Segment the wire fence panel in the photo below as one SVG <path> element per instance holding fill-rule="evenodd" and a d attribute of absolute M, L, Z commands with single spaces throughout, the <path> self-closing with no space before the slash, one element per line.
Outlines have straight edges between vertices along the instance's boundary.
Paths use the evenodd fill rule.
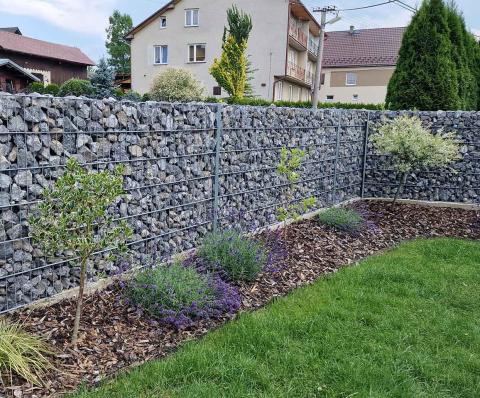
<path fill-rule="evenodd" d="M 343 110 L 305 110 L 188 104 L 136 103 L 86 99 L 19 96 L 0 96 L 0 314 L 77 286 L 79 274 L 76 259 L 67 254 L 48 259 L 32 242 L 28 221 L 42 197 L 43 189 L 51 187 L 64 171 L 67 160 L 73 157 L 91 171 L 111 170 L 123 164 L 125 194 L 108 210 L 116 222 L 123 220 L 129 223 L 135 233 L 128 242 L 129 255 L 120 261 L 112 261 L 107 250 L 96 253 L 89 263 L 89 281 L 124 272 L 133 266 L 149 267 L 161 263 L 176 253 L 195 248 L 208 231 L 233 227 L 247 232 L 276 223 L 278 208 L 288 206 L 288 183 L 277 172 L 281 148 L 300 149 L 306 153 L 300 169 L 301 179 L 296 183 L 292 199 L 295 204 L 313 195 L 317 201 L 316 207 L 321 208 L 362 196 L 390 196 L 394 193 L 396 174 L 389 159 L 375 154 L 368 139 L 382 116 L 395 117 L 396 113 Z M 435 120 L 435 127 L 458 131 L 463 143 L 464 159 L 455 166 L 456 172 L 424 170 L 414 174 L 407 185 L 404 197 L 478 202 L 480 179 L 478 128 L 474 118 L 453 116 Z"/>

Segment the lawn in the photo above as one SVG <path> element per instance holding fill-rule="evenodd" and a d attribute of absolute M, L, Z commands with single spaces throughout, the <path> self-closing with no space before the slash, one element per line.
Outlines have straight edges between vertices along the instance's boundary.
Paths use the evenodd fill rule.
<path fill-rule="evenodd" d="M 237 320 L 208 335 L 200 341 L 192 341 L 167 359 L 149 363 L 105 383 L 97 390 L 82 390 L 74 397 L 303 397 L 480 397 L 480 243 L 451 239 L 410 241 L 389 252 L 368 259 L 356 267 L 347 268 L 276 301 L 262 310 L 244 314 Z"/>

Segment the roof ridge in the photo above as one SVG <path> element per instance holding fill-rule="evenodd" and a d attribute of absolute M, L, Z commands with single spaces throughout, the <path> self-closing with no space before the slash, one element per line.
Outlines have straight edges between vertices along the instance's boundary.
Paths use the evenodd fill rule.
<path fill-rule="evenodd" d="M 65 44 L 57 43 L 40 39 L 38 39 L 33 37 L 22 35 L 24 34 L 20 35 L 7 31 L 1 31 L 0 29 L 0 33 L 3 34 L 11 35 L 17 38 L 23 39 L 27 39 L 39 42 L 48 44 L 50 45 L 61 46 L 69 48 L 77 49 L 81 51 L 82 50 L 78 47 Z"/>

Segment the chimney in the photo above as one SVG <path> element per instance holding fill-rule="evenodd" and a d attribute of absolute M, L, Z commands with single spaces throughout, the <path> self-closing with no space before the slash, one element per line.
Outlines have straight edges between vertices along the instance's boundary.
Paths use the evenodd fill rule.
<path fill-rule="evenodd" d="M 352 25 L 350 27 L 350 34 L 353 35 L 354 35 L 355 31 L 355 27 L 356 26 Z"/>

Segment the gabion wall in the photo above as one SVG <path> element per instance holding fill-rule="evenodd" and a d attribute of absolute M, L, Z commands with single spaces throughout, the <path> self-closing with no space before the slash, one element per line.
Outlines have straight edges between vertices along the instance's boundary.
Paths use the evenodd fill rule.
<path fill-rule="evenodd" d="M 294 195 L 295 202 L 314 195 L 317 199 L 317 207 L 324 207 L 361 196 L 390 196 L 394 193 L 395 175 L 387 159 L 375 155 L 366 139 L 381 119 L 395 117 L 398 113 L 349 110 L 308 110 L 270 107 L 266 108 L 196 104 L 137 103 L 87 99 L 0 95 L 0 313 L 76 286 L 79 271 L 68 258 L 47 258 L 30 240 L 28 218 L 42 196 L 42 190 L 52 185 L 63 172 L 66 161 L 72 156 L 91 170 L 113 169 L 118 164 L 125 164 L 125 196 L 109 210 L 117 220 L 128 220 L 135 233 L 129 243 L 130 255 L 122 262 L 112 262 L 106 253 L 97 255 L 90 264 L 90 280 L 121 272 L 133 265 L 151 266 L 180 251 L 193 248 L 206 233 L 214 228 L 239 228 L 250 231 L 276 222 L 276 209 L 286 204 L 288 184 L 275 173 L 281 148 L 299 148 L 305 151 L 300 180 Z M 456 130 L 464 142 L 464 159 L 455 166 L 457 173 L 448 170 L 424 171 L 415 174 L 409 182 L 404 197 L 417 199 L 478 202 L 480 163 L 479 144 L 474 141 L 480 122 L 477 113 L 421 113 L 422 120 L 433 123 L 435 129 Z"/>

